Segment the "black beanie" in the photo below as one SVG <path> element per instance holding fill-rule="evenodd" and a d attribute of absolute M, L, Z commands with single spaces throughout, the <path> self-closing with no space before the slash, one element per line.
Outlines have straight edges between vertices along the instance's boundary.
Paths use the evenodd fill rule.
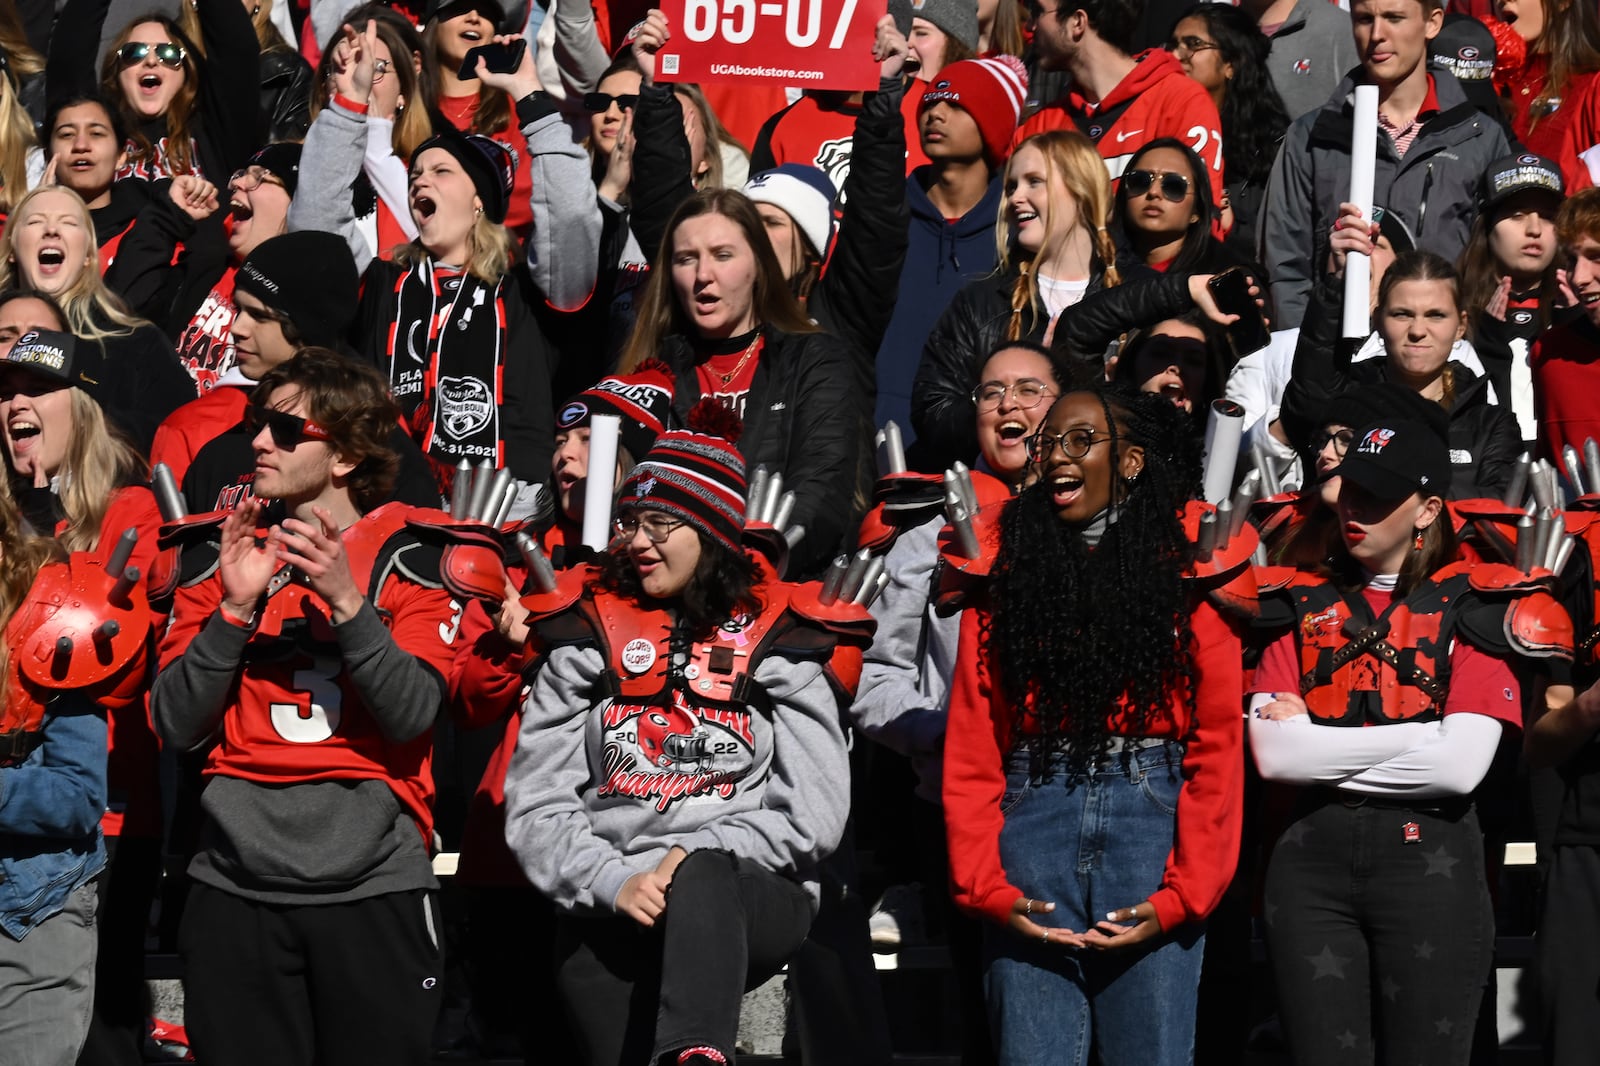
<path fill-rule="evenodd" d="M 515 159 L 506 148 L 490 138 L 479 135 L 466 135 L 447 125 L 443 130 L 419 146 L 411 157 L 413 161 L 420 159 L 423 153 L 431 149 L 444 150 L 457 159 L 472 182 L 486 217 L 493 223 L 503 223 L 507 213 L 515 177 Z"/>
<path fill-rule="evenodd" d="M 344 337 L 354 319 L 359 295 L 359 280 L 353 257 L 343 238 L 321 231 L 296 231 L 271 238 L 258 245 L 235 274 L 235 291 L 250 293 L 270 309 L 284 315 L 305 345 L 334 346 Z"/>

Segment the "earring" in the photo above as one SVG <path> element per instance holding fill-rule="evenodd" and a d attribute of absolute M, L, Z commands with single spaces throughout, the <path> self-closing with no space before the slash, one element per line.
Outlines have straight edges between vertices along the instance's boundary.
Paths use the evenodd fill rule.
<path fill-rule="evenodd" d="M 1424 539 L 1423 530 L 1417 529 L 1415 532 L 1413 542 L 1413 551 L 1421 551 L 1424 546 Z"/>

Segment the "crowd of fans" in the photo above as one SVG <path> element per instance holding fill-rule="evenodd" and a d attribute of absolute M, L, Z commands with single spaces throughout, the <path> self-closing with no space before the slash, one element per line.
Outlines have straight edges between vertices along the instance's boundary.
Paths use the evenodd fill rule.
<path fill-rule="evenodd" d="M 1498 852 L 1512 834 L 1538 841 L 1537 1027 L 1547 1062 L 1591 1063 L 1600 1033 L 1600 654 L 1600 14 L 1592 0 L 1238 0 L 890 0 L 869 44 L 878 84 L 864 91 L 668 81 L 678 28 L 663 11 L 609 0 L 0 0 L 0 670 L 0 1061 L 137 1064 L 154 1030 L 210 1064 L 428 1062 L 443 1005 L 467 1008 L 467 1042 L 541 1063 L 709 1066 L 734 1060 L 741 993 L 787 966 L 794 1058 L 818 1066 L 888 1063 L 891 1043 L 871 951 L 929 937 L 949 946 L 966 1064 L 1238 1062 L 1249 1006 L 1227 984 L 1265 934 L 1280 1038 L 1297 1064 L 1491 1062 Z M 155 943 L 182 957 L 185 1033 L 150 1019 L 143 960 Z M 1378 90 L 1372 205 L 1351 203 L 1357 87 Z M 432 860 L 460 855 L 447 893 Z"/>

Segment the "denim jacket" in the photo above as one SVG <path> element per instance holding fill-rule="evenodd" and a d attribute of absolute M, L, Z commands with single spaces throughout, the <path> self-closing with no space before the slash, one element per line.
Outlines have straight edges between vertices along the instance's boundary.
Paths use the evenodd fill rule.
<path fill-rule="evenodd" d="M 73 692 L 53 700 L 44 720 L 42 743 L 18 766 L 0 768 L 0 931 L 19 941 L 35 926 L 61 911 L 71 893 L 99 874 L 106 862 L 100 824 L 106 801 L 107 721 L 97 706 Z"/>

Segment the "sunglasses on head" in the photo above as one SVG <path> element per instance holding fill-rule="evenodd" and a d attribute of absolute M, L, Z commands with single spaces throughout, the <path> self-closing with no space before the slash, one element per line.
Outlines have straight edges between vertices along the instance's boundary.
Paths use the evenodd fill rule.
<path fill-rule="evenodd" d="M 257 434 L 264 428 L 268 429 L 276 446 L 285 449 L 292 449 L 303 439 L 311 439 L 329 442 L 333 439 L 327 430 L 313 421 L 285 412 L 255 404 L 246 407 L 245 417 L 247 425 Z"/>
<path fill-rule="evenodd" d="M 131 42 L 124 45 L 118 52 L 120 63 L 125 67 L 130 67 L 143 62 L 153 50 L 157 60 L 160 64 L 171 69 L 180 68 L 186 56 L 186 51 L 182 46 L 169 42 L 154 44 L 146 42 Z"/>
<path fill-rule="evenodd" d="M 1141 169 L 1125 171 L 1121 179 L 1130 196 L 1142 196 L 1148 193 L 1159 177 L 1159 189 L 1162 197 L 1174 203 L 1181 203 L 1189 195 L 1190 179 L 1183 175 L 1172 173 L 1157 173 Z"/>
<path fill-rule="evenodd" d="M 599 114 L 607 112 L 614 102 L 618 109 L 624 111 L 637 106 L 639 98 L 638 93 L 616 95 L 599 92 L 592 92 L 584 94 L 583 101 L 585 109 L 593 113 Z"/>

